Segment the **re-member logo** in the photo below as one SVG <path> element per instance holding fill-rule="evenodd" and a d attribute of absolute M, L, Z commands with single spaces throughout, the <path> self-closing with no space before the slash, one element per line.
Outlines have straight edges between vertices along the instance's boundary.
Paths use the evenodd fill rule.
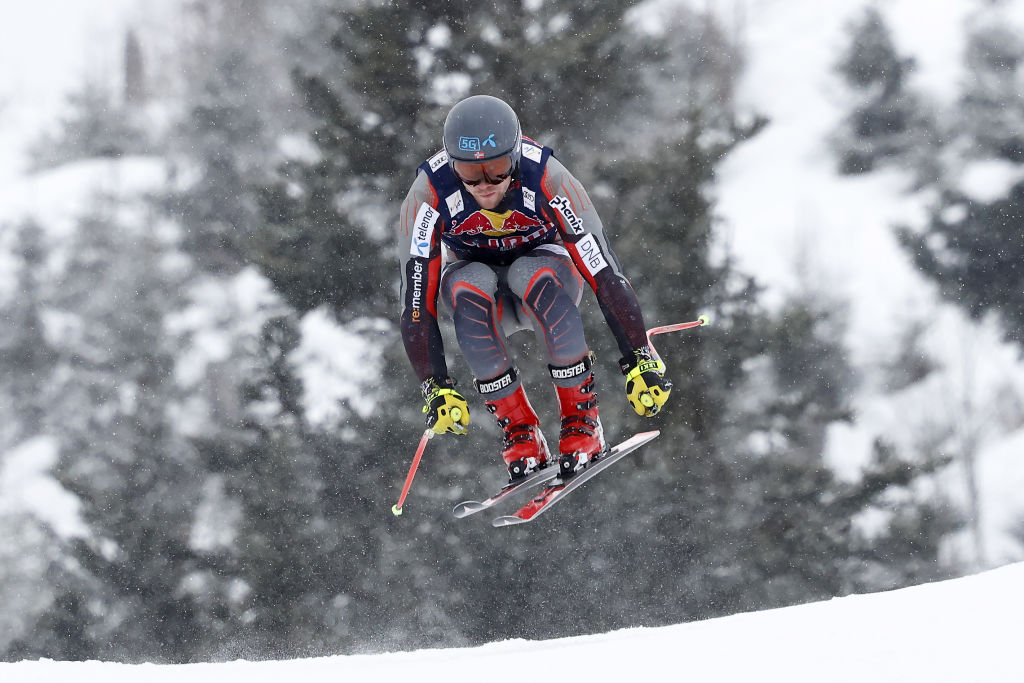
<path fill-rule="evenodd" d="M 422 318 L 423 288 L 424 270 L 420 261 L 413 261 L 412 284 L 411 316 L 414 323 L 419 323 Z"/>

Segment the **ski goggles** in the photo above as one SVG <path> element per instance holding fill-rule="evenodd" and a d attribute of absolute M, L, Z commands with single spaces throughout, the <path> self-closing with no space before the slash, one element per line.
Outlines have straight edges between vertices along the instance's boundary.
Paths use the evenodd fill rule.
<path fill-rule="evenodd" d="M 512 176 L 515 169 L 510 158 L 507 156 L 481 163 L 477 163 L 458 161 L 452 161 L 452 167 L 453 171 L 458 180 L 468 187 L 474 187 L 485 182 L 490 185 L 499 185 Z"/>

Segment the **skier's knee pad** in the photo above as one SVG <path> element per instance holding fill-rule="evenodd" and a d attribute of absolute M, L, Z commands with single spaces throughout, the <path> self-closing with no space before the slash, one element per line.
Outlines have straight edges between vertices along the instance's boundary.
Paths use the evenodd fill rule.
<path fill-rule="evenodd" d="M 555 283 L 575 305 L 579 305 L 582 295 L 583 281 L 564 247 L 557 245 L 542 245 L 513 262 L 508 269 L 507 279 L 509 287 L 514 294 L 524 301 L 537 282 L 542 276 L 549 275 L 554 279 Z"/>
<path fill-rule="evenodd" d="M 452 316 L 458 342 L 465 358 L 475 376 L 486 378 L 496 376 L 509 368 L 509 360 L 502 332 L 499 329 L 495 300 L 483 291 L 466 282 L 455 282 L 451 287 L 450 292 L 453 311 Z"/>
<path fill-rule="evenodd" d="M 476 290 L 486 297 L 493 298 L 498 287 L 498 275 L 492 268 L 483 263 L 470 261 L 457 261 L 448 265 L 442 272 L 439 286 L 441 298 L 450 311 L 455 309 L 454 298 L 457 291 Z"/>
<path fill-rule="evenodd" d="M 523 302 L 533 316 L 546 343 L 549 359 L 554 365 L 561 365 L 575 361 L 587 353 L 588 349 L 585 340 L 581 317 L 575 302 L 559 284 L 552 273 L 539 271 L 524 294 Z"/>

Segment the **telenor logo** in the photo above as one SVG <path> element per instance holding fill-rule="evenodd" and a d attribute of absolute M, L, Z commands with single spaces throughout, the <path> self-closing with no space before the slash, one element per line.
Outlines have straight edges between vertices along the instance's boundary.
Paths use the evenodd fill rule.
<path fill-rule="evenodd" d="M 438 211 L 426 203 L 422 203 L 415 219 L 412 229 L 412 236 L 410 248 L 410 255 L 418 257 L 429 258 L 434 228 L 439 215 Z"/>
<path fill-rule="evenodd" d="M 461 136 L 459 140 L 459 149 L 462 151 L 468 151 L 477 152 L 482 151 L 483 147 L 488 146 L 495 148 L 497 147 L 496 143 L 494 139 L 495 134 L 493 133 L 483 140 L 477 137 Z"/>

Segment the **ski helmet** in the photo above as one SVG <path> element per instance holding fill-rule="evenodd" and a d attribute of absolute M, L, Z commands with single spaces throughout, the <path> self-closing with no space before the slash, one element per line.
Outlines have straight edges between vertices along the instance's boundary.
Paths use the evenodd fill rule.
<path fill-rule="evenodd" d="M 443 127 L 443 143 L 450 160 L 474 163 L 480 163 L 506 156 L 510 157 L 513 169 L 517 168 L 520 160 L 522 144 L 521 130 L 518 118 L 510 105 L 498 98 L 485 95 L 476 95 L 462 100 L 454 105 L 448 114 Z"/>

